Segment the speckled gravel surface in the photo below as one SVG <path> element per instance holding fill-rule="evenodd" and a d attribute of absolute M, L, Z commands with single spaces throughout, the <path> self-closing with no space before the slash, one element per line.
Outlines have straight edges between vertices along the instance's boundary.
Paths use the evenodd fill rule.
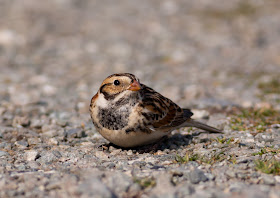
<path fill-rule="evenodd" d="M 236 0 L 232 1 L 216 0 L 209 1 L 205 0 L 192 1 L 174 0 L 115 1 L 111 0 L 50 0 L 46 1 L 26 0 L 0 0 L 0 190 L 0 197 L 204 197 L 264 197 L 275 198 L 280 197 L 280 166 L 275 174 L 267 174 L 257 168 L 257 162 L 273 160 L 280 161 L 280 125 L 279 121 L 280 99 L 280 2 L 276 0 Z M 89 102 L 104 78 L 115 72 L 130 72 L 135 74 L 145 83 L 182 106 L 194 109 L 195 117 L 224 130 L 225 134 L 209 134 L 196 129 L 183 128 L 172 133 L 170 137 L 156 144 L 139 148 L 123 149 L 110 144 L 97 133 L 91 122 L 88 110 Z M 240 118 L 239 113 L 251 108 L 255 109 L 270 109 L 275 120 L 269 123 L 254 117 Z"/>

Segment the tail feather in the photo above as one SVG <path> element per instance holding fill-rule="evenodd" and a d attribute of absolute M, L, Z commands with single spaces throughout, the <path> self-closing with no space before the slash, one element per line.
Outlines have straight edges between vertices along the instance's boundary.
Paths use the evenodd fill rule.
<path fill-rule="evenodd" d="M 202 129 L 206 131 L 208 131 L 214 133 L 222 133 L 224 132 L 216 128 L 205 124 L 194 120 L 192 119 L 190 119 L 184 123 L 184 126 L 190 127 L 194 127 Z"/>

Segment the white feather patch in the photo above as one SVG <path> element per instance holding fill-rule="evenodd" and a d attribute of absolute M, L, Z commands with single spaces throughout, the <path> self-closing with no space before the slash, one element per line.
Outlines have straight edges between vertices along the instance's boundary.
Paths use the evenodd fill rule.
<path fill-rule="evenodd" d="M 103 108 L 107 108 L 109 104 L 108 102 L 104 97 L 104 95 L 100 93 L 97 99 L 96 104 L 97 106 Z"/>

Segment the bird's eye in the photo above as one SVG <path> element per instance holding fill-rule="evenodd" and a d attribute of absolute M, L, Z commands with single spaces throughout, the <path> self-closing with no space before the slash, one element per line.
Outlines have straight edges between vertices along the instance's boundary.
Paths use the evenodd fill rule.
<path fill-rule="evenodd" d="M 115 80 L 114 83 L 114 85 L 118 86 L 119 84 L 120 86 L 120 81 L 119 80 Z"/>

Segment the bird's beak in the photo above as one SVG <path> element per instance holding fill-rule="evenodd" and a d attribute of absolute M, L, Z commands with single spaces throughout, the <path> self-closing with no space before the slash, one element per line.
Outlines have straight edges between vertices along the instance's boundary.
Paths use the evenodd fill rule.
<path fill-rule="evenodd" d="M 133 91 L 137 91 L 141 89 L 141 87 L 138 81 L 134 80 L 130 85 L 128 89 L 129 90 Z"/>

